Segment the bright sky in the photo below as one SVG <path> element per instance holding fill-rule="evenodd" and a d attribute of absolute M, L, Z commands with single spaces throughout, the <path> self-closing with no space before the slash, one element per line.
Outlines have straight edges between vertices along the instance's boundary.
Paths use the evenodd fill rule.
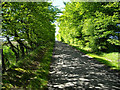
<path fill-rule="evenodd" d="M 63 2 L 70 2 L 70 0 L 53 0 L 52 4 L 54 5 L 52 6 L 58 6 L 56 7 L 62 10 L 64 10 L 65 5 L 64 4 Z M 59 27 L 58 28 L 57 23 L 55 23 L 56 25 L 56 31 L 55 35 L 59 34 L 58 33 Z"/>
<path fill-rule="evenodd" d="M 58 6 L 59 9 L 61 9 L 65 7 L 64 3 L 63 2 L 63 1 L 66 2 L 70 2 L 70 0 L 57 0 L 53 0 L 53 4 L 52 2 L 53 6 Z"/>

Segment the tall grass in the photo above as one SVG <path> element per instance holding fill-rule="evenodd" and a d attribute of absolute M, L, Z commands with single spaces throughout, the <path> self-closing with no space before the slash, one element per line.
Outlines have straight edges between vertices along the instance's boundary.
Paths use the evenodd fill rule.
<path fill-rule="evenodd" d="M 42 90 L 46 88 L 47 86 L 48 77 L 50 61 L 52 56 L 53 47 L 54 43 L 52 42 L 50 42 L 44 46 L 39 46 L 38 48 L 31 52 L 24 58 L 19 59 L 19 61 L 17 63 L 13 64 L 13 61 L 10 62 L 11 64 L 10 68 L 9 68 L 3 76 L 3 85 L 2 89 L 5 90 L 3 89 L 18 88 L 25 89 L 38 90 Z M 7 52 L 6 53 L 8 52 L 9 48 L 6 48 L 5 46 Z M 12 60 L 12 58 L 8 58 L 10 59 Z"/>

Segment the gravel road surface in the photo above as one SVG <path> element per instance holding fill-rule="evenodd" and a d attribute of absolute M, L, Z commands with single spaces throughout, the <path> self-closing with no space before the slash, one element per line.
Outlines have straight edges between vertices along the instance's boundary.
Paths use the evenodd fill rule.
<path fill-rule="evenodd" d="M 72 47 L 64 43 L 57 41 L 56 41 L 52 59 L 50 69 L 50 77 L 48 85 L 48 90 L 120 90 L 120 79 L 119 75 L 120 75 L 117 71 L 112 70 L 107 66 L 85 55 L 79 51 Z"/>

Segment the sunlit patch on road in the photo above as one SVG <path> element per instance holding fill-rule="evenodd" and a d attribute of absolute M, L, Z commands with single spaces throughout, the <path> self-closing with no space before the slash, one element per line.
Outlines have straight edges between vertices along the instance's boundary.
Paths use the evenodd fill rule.
<path fill-rule="evenodd" d="M 50 79 L 48 85 L 48 89 L 51 90 L 60 90 L 58 89 L 67 90 L 76 90 L 93 89 L 97 90 L 114 89 L 119 89 L 120 87 L 118 82 L 120 82 L 119 76 L 118 78 L 119 73 L 114 71 L 111 71 L 108 67 L 92 58 L 85 55 L 68 45 L 60 42 L 56 41 L 55 48 L 53 56 L 53 59 L 51 63 L 50 72 Z"/>

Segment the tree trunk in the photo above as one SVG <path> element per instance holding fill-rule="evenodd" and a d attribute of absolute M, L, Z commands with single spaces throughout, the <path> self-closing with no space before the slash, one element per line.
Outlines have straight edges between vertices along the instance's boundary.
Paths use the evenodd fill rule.
<path fill-rule="evenodd" d="M 18 60 L 19 56 L 19 55 L 16 51 L 15 49 L 19 50 L 17 49 L 19 48 L 17 48 L 13 45 L 9 39 L 10 38 L 6 36 L 9 44 L 10 44 L 10 46 L 12 50 L 15 54 L 16 58 L 16 62 Z"/>
<path fill-rule="evenodd" d="M 4 73 L 6 69 L 5 66 L 4 57 L 3 53 L 3 49 L 0 49 L 1 56 L 2 62 L 2 73 Z"/>

